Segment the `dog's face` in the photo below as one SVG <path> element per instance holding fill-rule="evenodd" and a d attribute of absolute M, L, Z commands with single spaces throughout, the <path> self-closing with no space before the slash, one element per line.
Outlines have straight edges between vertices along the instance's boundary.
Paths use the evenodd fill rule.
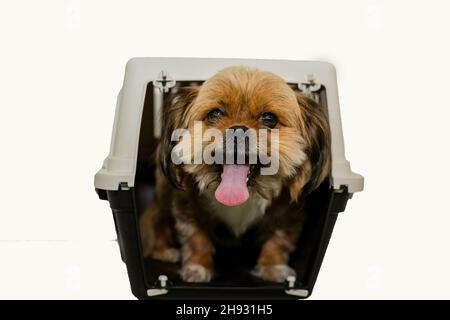
<path fill-rule="evenodd" d="M 163 171 L 177 186 L 183 187 L 188 175 L 195 182 L 201 192 L 212 191 L 220 203 L 227 205 L 240 205 L 254 192 L 269 200 L 277 197 L 283 187 L 288 187 L 292 201 L 297 199 L 302 190 L 311 190 L 317 187 L 330 172 L 330 135 L 327 121 L 319 106 L 311 100 L 294 92 L 283 79 L 271 73 L 243 67 L 231 67 L 221 71 L 208 80 L 199 88 L 186 88 L 177 93 L 171 104 L 166 105 L 163 117 L 163 136 L 158 155 Z M 183 154 L 184 164 L 174 164 L 171 157 L 174 148 L 180 150 L 193 150 L 188 154 Z M 185 129 L 190 135 L 177 142 L 172 141 L 174 129 Z M 210 151 L 215 161 L 202 161 L 206 151 Z M 200 139 L 201 148 L 195 146 L 194 139 Z M 237 148 L 238 141 L 243 141 L 242 148 Z M 226 157 L 230 153 L 234 152 L 234 156 Z"/>

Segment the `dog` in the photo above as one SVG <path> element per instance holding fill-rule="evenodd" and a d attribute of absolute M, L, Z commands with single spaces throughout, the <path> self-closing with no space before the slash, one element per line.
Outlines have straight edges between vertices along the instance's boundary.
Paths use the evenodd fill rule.
<path fill-rule="evenodd" d="M 254 239 L 260 246 L 260 252 L 252 274 L 264 280 L 281 283 L 296 272 L 289 266 L 289 256 L 294 250 L 305 220 L 304 198 L 329 177 L 331 164 L 330 131 L 326 115 L 315 101 L 291 88 L 282 78 L 270 72 L 242 66 L 224 68 L 198 87 L 185 87 L 176 89 L 164 107 L 162 118 L 162 134 L 156 153 L 157 164 L 155 194 L 154 199 L 140 218 L 140 231 L 144 256 L 170 262 L 181 261 L 180 278 L 187 282 L 209 282 L 214 276 L 214 264 L 215 244 L 222 240 L 214 230 L 219 225 L 225 225 L 237 242 L 249 229 L 256 230 Z M 241 163 L 197 163 L 192 161 L 174 162 L 173 151 L 192 147 L 192 138 L 209 130 L 223 134 L 208 145 L 215 147 L 212 156 L 227 155 L 231 151 L 236 151 L 236 138 L 226 138 L 226 132 L 230 128 L 242 134 L 251 131 L 254 136 L 263 131 L 267 133 L 267 137 L 259 139 L 253 149 L 244 142 L 244 149 L 236 152 L 243 155 Z M 267 153 L 264 164 L 258 155 L 255 163 L 249 163 L 249 157 L 262 149 Z M 178 129 L 191 134 L 191 139 L 184 138 L 174 142 L 173 133 Z M 195 151 L 179 157 L 191 161 L 200 153 Z M 277 161 L 277 171 L 270 174 L 261 173 Z M 199 132 L 195 133 L 195 124 L 202 126 Z M 206 140 L 201 140 L 201 147 L 208 146 Z M 270 148 L 277 145 L 276 155 Z"/>

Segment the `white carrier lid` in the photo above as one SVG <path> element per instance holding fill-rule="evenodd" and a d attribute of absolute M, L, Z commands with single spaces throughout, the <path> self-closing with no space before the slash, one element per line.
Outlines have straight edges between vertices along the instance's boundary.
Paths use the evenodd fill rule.
<path fill-rule="evenodd" d="M 332 138 L 332 168 L 331 181 L 333 188 L 337 190 L 347 186 L 349 194 L 363 190 L 364 180 L 362 176 L 351 171 L 350 163 L 346 160 L 338 97 L 336 73 L 334 66 L 330 63 L 309 61 L 239 59 L 193 58 L 133 58 L 127 62 L 123 86 L 118 96 L 110 151 L 101 168 L 95 176 L 95 188 L 103 190 L 118 190 L 119 186 L 134 187 L 141 121 L 147 85 L 157 79 L 162 71 L 166 72 L 176 81 L 203 81 L 209 78 L 218 71 L 229 66 L 243 65 L 273 72 L 283 78 L 289 83 L 303 83 L 313 78 L 315 83 L 323 85 L 326 90 L 327 108 Z"/>

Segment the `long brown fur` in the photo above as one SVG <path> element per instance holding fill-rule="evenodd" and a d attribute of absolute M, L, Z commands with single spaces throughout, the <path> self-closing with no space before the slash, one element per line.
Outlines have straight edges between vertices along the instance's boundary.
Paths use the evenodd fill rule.
<path fill-rule="evenodd" d="M 140 220 L 141 235 L 144 254 L 158 259 L 175 262 L 179 258 L 174 242 L 175 236 L 181 244 L 181 276 L 186 282 L 208 282 L 214 277 L 214 243 L 221 240 L 213 231 L 217 225 L 225 223 L 214 213 L 215 207 L 211 195 L 220 183 L 221 172 L 218 166 L 204 164 L 176 165 L 171 162 L 170 154 L 175 144 L 170 137 L 174 129 L 185 128 L 192 132 L 194 121 L 203 121 L 203 129 L 215 128 L 223 132 L 234 125 L 241 125 L 257 130 L 266 127 L 259 121 L 261 113 L 269 111 L 277 115 L 278 122 L 274 128 L 279 130 L 279 141 L 280 167 L 277 173 L 271 176 L 255 175 L 247 185 L 254 203 L 267 203 L 261 218 L 255 220 L 251 226 L 257 230 L 258 237 L 255 241 L 261 243 L 261 252 L 254 270 L 253 274 L 265 280 L 279 282 L 284 281 L 287 276 L 296 273 L 288 266 L 289 254 L 293 251 L 305 218 L 301 203 L 293 213 L 293 202 L 303 201 L 304 197 L 319 186 L 329 175 L 331 162 L 330 135 L 327 119 L 319 105 L 307 97 L 293 91 L 283 79 L 271 73 L 243 67 L 231 67 L 221 71 L 208 80 L 199 88 L 183 88 L 176 92 L 164 110 L 162 138 L 157 150 L 156 197 Z M 227 114 L 216 123 L 209 123 L 206 119 L 208 112 L 220 106 Z"/>

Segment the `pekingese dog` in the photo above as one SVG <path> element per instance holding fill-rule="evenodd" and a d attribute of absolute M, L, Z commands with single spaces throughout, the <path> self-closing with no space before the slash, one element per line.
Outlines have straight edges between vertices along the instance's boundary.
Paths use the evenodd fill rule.
<path fill-rule="evenodd" d="M 175 88 L 169 103 L 164 107 L 162 119 L 162 136 L 156 153 L 157 161 L 155 198 L 140 219 L 140 229 L 144 256 L 171 262 L 181 261 L 180 277 L 186 282 L 209 282 L 214 276 L 214 262 L 215 244 L 222 240 L 214 230 L 217 225 L 224 225 L 237 241 L 251 228 L 258 235 L 254 240 L 259 243 L 261 250 L 252 274 L 267 281 L 282 282 L 295 272 L 289 265 L 289 255 L 294 249 L 305 219 L 304 210 L 301 205 L 306 195 L 315 189 L 329 176 L 331 160 L 329 127 L 327 119 L 320 106 L 311 99 L 294 90 L 280 77 L 272 73 L 245 67 L 229 67 L 217 73 L 198 87 Z M 177 139 L 175 132 L 181 133 Z"/>

